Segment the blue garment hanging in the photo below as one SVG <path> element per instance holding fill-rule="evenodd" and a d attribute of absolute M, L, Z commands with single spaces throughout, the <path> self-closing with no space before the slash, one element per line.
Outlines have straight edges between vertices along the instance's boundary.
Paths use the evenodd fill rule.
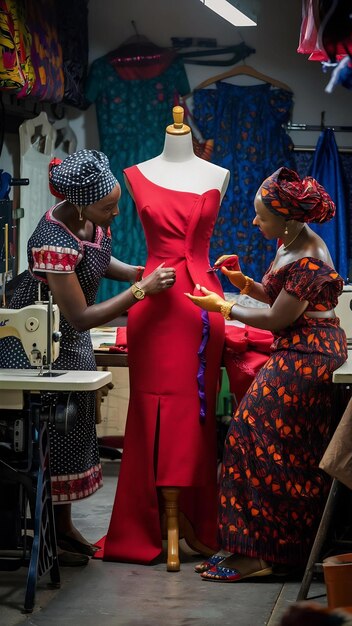
<path fill-rule="evenodd" d="M 293 101 L 291 92 L 281 89 L 272 89 L 270 84 L 242 86 L 218 82 L 215 89 L 202 89 L 194 91 L 194 117 L 204 139 L 214 139 L 212 162 L 230 170 L 230 183 L 222 203 L 211 241 L 210 252 L 211 265 L 220 255 L 234 253 L 238 254 L 243 272 L 259 281 L 276 254 L 276 241 L 268 241 L 252 223 L 255 216 L 254 199 L 261 182 L 281 166 L 292 167 L 294 162 L 292 141 L 284 128 L 289 119 Z M 223 275 L 219 276 L 225 291 L 235 291 L 235 288 Z"/>
<path fill-rule="evenodd" d="M 336 269 L 345 281 L 348 276 L 348 252 L 347 248 L 348 240 L 348 231 L 347 208 L 348 203 L 347 188 L 340 157 L 337 146 L 333 130 L 327 127 L 320 135 L 315 152 L 311 171 L 311 175 L 324 187 L 336 204 L 336 213 L 333 219 L 323 224 L 310 224 L 313 230 L 320 235 L 328 247 Z"/>
<path fill-rule="evenodd" d="M 11 175 L 7 172 L 1 169 L 0 170 L 0 199 L 8 200 L 9 199 L 9 195 L 11 188 L 11 179 L 12 179 Z"/>

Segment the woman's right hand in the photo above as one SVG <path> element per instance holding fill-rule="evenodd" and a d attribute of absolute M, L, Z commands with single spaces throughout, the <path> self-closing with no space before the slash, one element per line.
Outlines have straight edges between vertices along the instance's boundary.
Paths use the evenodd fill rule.
<path fill-rule="evenodd" d="M 164 262 L 152 272 L 146 276 L 138 283 L 146 295 L 151 295 L 156 294 L 160 292 L 173 286 L 176 280 L 176 272 L 174 268 L 164 267 Z"/>
<path fill-rule="evenodd" d="M 219 268 L 224 275 L 228 278 L 231 283 L 241 291 L 246 285 L 246 276 L 242 273 L 239 261 L 238 255 L 233 254 L 231 255 L 223 255 L 218 258 L 214 264 L 214 268 Z"/>
<path fill-rule="evenodd" d="M 229 270 L 225 267 L 221 267 L 221 272 L 228 278 L 231 283 L 241 291 L 245 288 L 246 284 L 246 276 L 240 271 L 235 271 Z"/>

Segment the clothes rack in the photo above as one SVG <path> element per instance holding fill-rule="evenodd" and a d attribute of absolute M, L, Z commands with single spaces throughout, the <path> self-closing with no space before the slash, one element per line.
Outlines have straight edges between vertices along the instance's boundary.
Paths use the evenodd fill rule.
<path fill-rule="evenodd" d="M 325 125 L 325 111 L 321 111 L 320 123 L 319 125 L 309 124 L 305 124 L 293 123 L 289 122 L 286 127 L 286 131 L 322 131 L 326 128 L 329 128 L 335 132 L 352 132 L 352 126 L 334 125 L 328 124 L 330 125 Z"/>
<path fill-rule="evenodd" d="M 288 131 L 321 131 L 325 129 L 325 128 L 329 128 L 335 132 L 352 132 L 352 126 L 334 125 L 329 124 L 328 126 L 322 125 L 306 124 L 292 123 L 288 123 L 286 127 L 287 132 Z"/>

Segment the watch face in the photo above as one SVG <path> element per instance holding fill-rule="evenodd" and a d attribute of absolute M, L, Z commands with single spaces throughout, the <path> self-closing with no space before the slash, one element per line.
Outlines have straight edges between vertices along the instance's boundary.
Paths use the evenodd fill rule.
<path fill-rule="evenodd" d="M 135 298 L 139 300 L 140 300 L 144 299 L 145 295 L 145 293 L 142 289 L 135 285 L 132 285 L 132 292 Z"/>

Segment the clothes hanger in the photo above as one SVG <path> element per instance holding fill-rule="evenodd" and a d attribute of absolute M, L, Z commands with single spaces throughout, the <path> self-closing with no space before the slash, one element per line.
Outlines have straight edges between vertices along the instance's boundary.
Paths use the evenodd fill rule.
<path fill-rule="evenodd" d="M 135 32 L 135 34 L 129 37 L 124 41 L 115 49 L 107 54 L 108 58 L 114 62 L 134 61 L 152 54 L 160 54 L 165 51 L 165 49 L 152 42 L 145 36 L 140 34 L 137 29 L 135 21 L 131 20 L 132 26 Z"/>
<path fill-rule="evenodd" d="M 221 81 L 234 76 L 243 75 L 250 76 L 254 78 L 262 81 L 268 83 L 274 87 L 278 88 L 283 89 L 292 93 L 292 89 L 284 83 L 278 80 L 264 74 L 255 69 L 255 68 L 244 63 L 244 64 L 238 66 L 238 65 L 222 73 L 207 79 L 198 85 L 193 91 L 205 88 L 210 85 L 217 82 Z M 190 93 L 183 97 L 186 99 L 191 96 L 193 92 Z"/>

